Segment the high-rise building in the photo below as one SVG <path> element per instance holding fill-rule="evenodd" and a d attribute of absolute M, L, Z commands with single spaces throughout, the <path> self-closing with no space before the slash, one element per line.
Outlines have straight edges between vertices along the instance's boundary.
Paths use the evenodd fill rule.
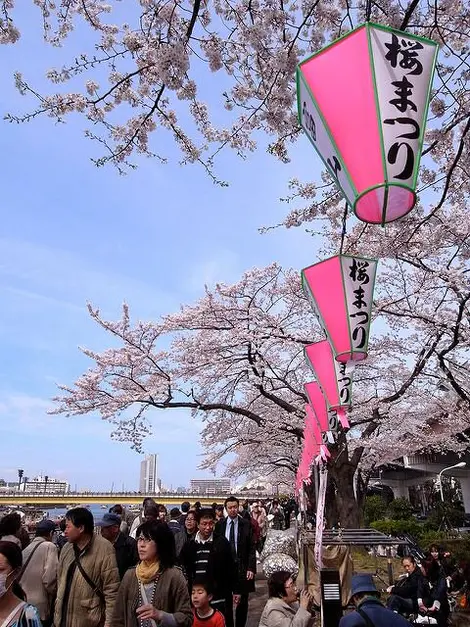
<path fill-rule="evenodd" d="M 160 492 L 160 488 L 158 476 L 158 456 L 155 454 L 150 454 L 145 456 L 141 463 L 140 478 L 140 483 L 139 488 L 141 493 L 146 494 L 155 494 Z"/>
<path fill-rule="evenodd" d="M 212 478 L 214 479 L 191 479 L 190 486 L 191 493 L 205 495 L 222 495 L 229 494 L 231 490 L 231 482 L 229 478 L 222 478 L 218 479 Z"/>

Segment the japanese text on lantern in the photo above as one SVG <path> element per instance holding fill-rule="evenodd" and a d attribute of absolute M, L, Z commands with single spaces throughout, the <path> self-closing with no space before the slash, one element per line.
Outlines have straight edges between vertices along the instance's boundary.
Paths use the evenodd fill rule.
<path fill-rule="evenodd" d="M 339 362 L 336 360 L 334 360 L 334 364 L 337 383 L 338 389 L 339 400 L 341 405 L 349 405 L 351 402 L 351 393 L 352 377 L 346 373 L 346 363 Z"/>
<path fill-rule="evenodd" d="M 377 93 L 379 101 L 384 139 L 384 154 L 389 178 L 408 184 L 413 178 L 419 157 L 421 133 L 424 124 L 428 100 L 428 92 L 436 47 L 426 41 L 404 36 L 400 33 L 374 28 L 371 33 L 371 37 L 375 66 Z"/>
<path fill-rule="evenodd" d="M 351 341 L 353 350 L 362 350 L 366 349 L 368 341 L 368 334 L 372 301 L 373 287 L 376 267 L 376 263 L 365 259 L 345 256 L 341 258 L 343 278 L 346 290 L 347 307 L 349 319 L 349 325 L 351 336 Z"/>
<path fill-rule="evenodd" d="M 398 66 L 405 71 L 400 79 L 391 82 L 396 97 L 388 101 L 403 115 L 395 118 L 385 119 L 383 124 L 401 125 L 406 127 L 399 130 L 407 131 L 397 136 L 397 140 L 390 148 L 387 155 L 387 161 L 391 166 L 397 163 L 400 150 L 404 150 L 406 155 L 404 164 L 401 170 L 394 178 L 407 180 L 413 175 L 415 162 L 415 154 L 413 146 L 407 141 L 398 141 L 401 140 L 418 139 L 421 131 L 419 123 L 408 115 L 408 110 L 417 112 L 417 106 L 413 99 L 413 93 L 414 85 L 408 77 L 418 76 L 423 73 L 423 66 L 419 59 L 419 51 L 423 51 L 423 46 L 420 42 L 400 38 L 392 32 L 390 43 L 385 44 L 389 52 L 384 56 L 394 70 Z"/>

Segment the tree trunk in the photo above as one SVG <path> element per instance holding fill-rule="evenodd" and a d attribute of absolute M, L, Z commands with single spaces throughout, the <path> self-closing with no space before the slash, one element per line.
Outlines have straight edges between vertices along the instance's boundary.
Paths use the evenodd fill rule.
<path fill-rule="evenodd" d="M 335 497 L 336 502 L 335 507 L 331 509 L 332 513 L 336 510 L 337 519 L 328 523 L 332 526 L 340 526 L 344 528 L 360 528 L 362 525 L 363 512 L 361 502 L 357 500 L 354 490 L 354 480 L 356 468 L 352 463 L 342 463 L 333 466 L 329 471 L 329 482 L 332 486 L 332 491 L 334 490 Z"/>

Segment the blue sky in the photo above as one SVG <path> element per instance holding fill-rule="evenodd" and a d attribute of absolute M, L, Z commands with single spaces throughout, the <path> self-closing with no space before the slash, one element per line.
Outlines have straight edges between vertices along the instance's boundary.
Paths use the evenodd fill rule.
<path fill-rule="evenodd" d="M 57 383 L 71 383 L 89 364 L 76 348 L 80 344 L 97 350 L 106 346 L 107 338 L 88 318 L 86 300 L 98 305 L 107 317 L 118 317 L 123 299 L 129 303 L 134 317 L 149 319 L 178 308 L 181 303 L 191 303 L 201 294 L 205 283 L 236 281 L 244 270 L 276 261 L 299 269 L 315 261 L 313 240 L 301 230 L 278 230 L 259 236 L 258 227 L 279 222 L 288 210 L 278 199 L 286 195 L 288 178 L 318 173 L 318 160 L 304 138 L 293 151 L 293 162 L 285 167 L 261 150 L 244 162 L 228 151 L 222 154 L 217 164 L 219 176 L 230 180 L 229 188 L 216 187 L 198 166 L 179 167 L 176 159 L 166 167 L 153 160 L 139 160 L 139 169 L 122 178 L 113 168 L 96 169 L 89 159 L 97 148 L 82 135 L 87 123 L 76 116 L 61 126 L 44 117 L 24 126 L 1 122 L 0 142 L 3 182 L 0 242 L 0 286 L 3 304 L 0 308 L 0 435 L 1 441 L 0 476 L 13 481 L 21 467 L 29 477 L 41 472 L 64 479 L 80 488 L 119 488 L 136 489 L 141 458 L 126 445 L 110 440 L 111 427 L 95 416 L 70 418 L 46 415 Z M 1 48 L 0 114 L 30 108 L 33 103 L 17 94 L 11 74 L 18 69 L 40 86 L 46 70 L 71 58 L 66 50 L 52 50 L 43 45 L 37 9 L 21 5 L 16 15 L 24 33 L 19 45 Z M 154 434 L 146 443 L 146 451 L 159 453 L 161 478 L 167 486 L 188 485 L 190 477 L 207 475 L 195 470 L 200 461 L 199 426 L 184 410 L 154 414 Z M 176 155 L 168 137 L 162 137 L 162 149 Z"/>

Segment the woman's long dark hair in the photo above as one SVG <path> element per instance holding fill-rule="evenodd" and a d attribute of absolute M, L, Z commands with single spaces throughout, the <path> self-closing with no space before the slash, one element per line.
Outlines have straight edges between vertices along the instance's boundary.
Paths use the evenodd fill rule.
<path fill-rule="evenodd" d="M 169 527 L 165 522 L 159 522 L 151 520 L 145 522 L 137 528 L 136 539 L 140 536 L 155 542 L 157 549 L 157 557 L 160 564 L 163 569 L 172 568 L 176 562 L 176 555 L 175 542 L 173 533 Z"/>
<path fill-rule="evenodd" d="M 8 563 L 14 571 L 20 571 L 23 563 L 22 556 L 22 552 L 19 546 L 13 542 L 5 541 L 0 541 L 0 554 L 4 556 Z M 16 579 L 15 580 L 12 585 L 12 592 L 19 598 L 24 601 L 26 600 L 26 595 L 22 588 Z"/>

